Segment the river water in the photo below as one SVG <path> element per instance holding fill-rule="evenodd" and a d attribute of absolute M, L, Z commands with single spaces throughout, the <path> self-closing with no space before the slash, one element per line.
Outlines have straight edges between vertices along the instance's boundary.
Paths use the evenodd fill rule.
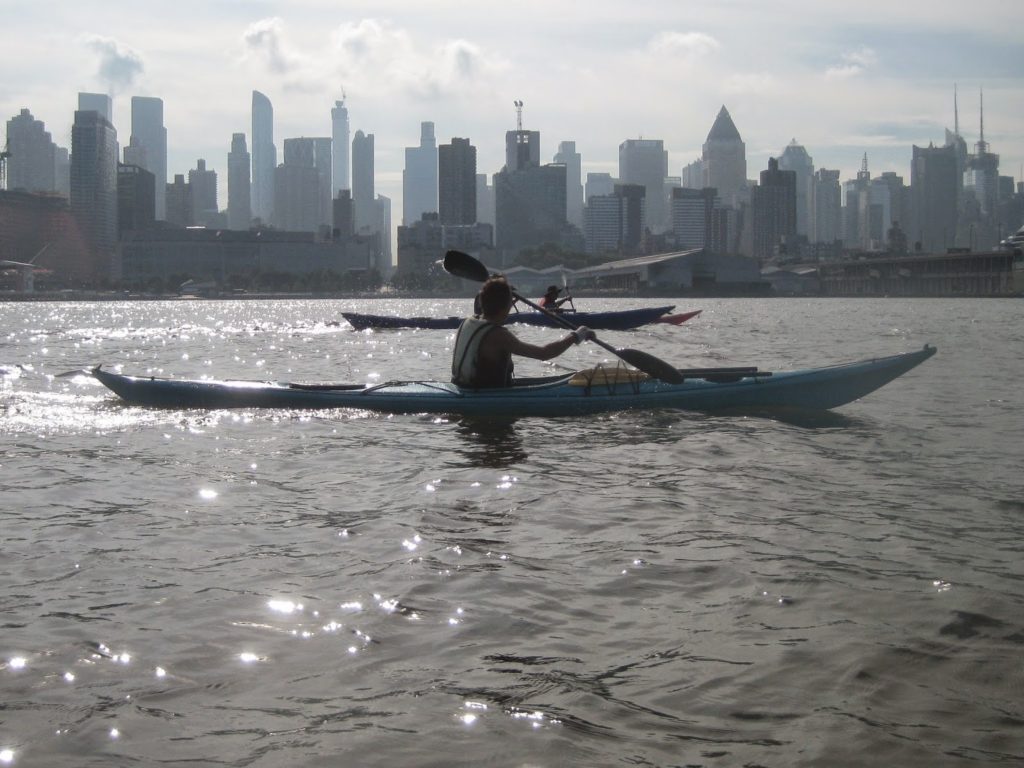
<path fill-rule="evenodd" d="M 599 335 L 685 366 L 756 365 L 768 370 L 809 367 L 938 346 L 934 359 L 862 400 L 828 413 L 728 415 L 647 412 L 482 424 L 429 416 L 386 416 L 354 411 L 174 411 L 127 407 L 88 377 L 56 375 L 95 363 L 156 375 L 355 382 L 447 377 L 452 331 L 354 332 L 339 316 L 341 310 L 403 314 L 462 314 L 468 301 L 200 301 L 101 303 L 0 303 L 0 766 L 946 766 L 1024 763 L 1024 410 L 1024 303 L 1019 300 L 770 300 L 678 300 L 675 310 L 704 309 L 686 324 Z M 521 376 L 586 366 L 608 356 L 593 344 L 573 348 L 552 364 L 520 362 Z M 587 309 L 622 309 L 637 302 L 590 300 Z M 522 337 L 548 341 L 554 329 L 521 329 Z"/>

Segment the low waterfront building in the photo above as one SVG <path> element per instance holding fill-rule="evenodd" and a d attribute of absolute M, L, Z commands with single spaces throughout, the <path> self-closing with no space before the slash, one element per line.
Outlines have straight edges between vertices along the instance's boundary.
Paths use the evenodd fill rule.
<path fill-rule="evenodd" d="M 369 238 L 359 237 L 335 240 L 319 240 L 313 233 L 264 230 L 256 231 L 240 231 L 221 229 L 187 228 L 127 232 L 118 248 L 120 276 L 124 283 L 140 285 L 156 281 L 211 281 L 221 285 L 228 285 L 236 279 L 272 273 L 295 275 L 328 272 L 343 276 L 352 273 L 369 274 L 373 267 L 373 248 Z"/>
<path fill-rule="evenodd" d="M 825 263 L 819 265 L 821 295 L 828 296 L 987 297 L 1009 296 L 1018 294 L 1022 288 L 1015 282 L 1020 274 L 1020 256 L 1010 251 L 975 253 L 957 251 L 944 254 L 919 254 L 904 256 L 890 256 Z M 1018 261 L 1018 270 L 1014 270 L 1015 257 Z"/>
<path fill-rule="evenodd" d="M 702 248 L 614 261 L 574 271 L 571 278 L 574 287 L 630 293 L 648 293 L 665 295 L 699 293 L 707 295 L 765 295 L 770 287 L 762 279 L 756 260 L 741 255 L 715 254 Z"/>

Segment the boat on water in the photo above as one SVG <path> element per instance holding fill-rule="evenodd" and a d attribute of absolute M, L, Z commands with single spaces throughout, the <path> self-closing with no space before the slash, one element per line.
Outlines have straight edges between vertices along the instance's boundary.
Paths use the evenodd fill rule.
<path fill-rule="evenodd" d="M 825 367 L 774 373 L 751 367 L 679 369 L 679 383 L 669 383 L 625 367 L 603 366 L 565 375 L 519 380 L 513 387 L 475 390 L 440 381 L 396 381 L 377 384 L 311 384 L 284 382 L 193 380 L 124 375 L 97 367 L 88 372 L 129 404 L 180 409 L 267 408 L 303 409 L 350 408 L 389 413 L 433 413 L 488 417 L 584 415 L 630 410 L 678 409 L 707 411 L 781 408 L 830 409 L 852 402 L 906 373 L 934 355 L 937 349 L 927 344 L 919 351 Z"/>
<path fill-rule="evenodd" d="M 656 322 L 679 324 L 699 314 L 701 310 L 671 315 L 674 305 L 616 311 L 598 312 L 568 311 L 559 315 L 576 326 L 586 326 L 594 330 L 628 330 Z M 342 316 L 357 330 L 406 328 L 429 329 L 457 329 L 464 318 L 455 316 L 443 317 L 405 317 L 343 312 Z M 506 322 L 549 327 L 561 327 L 565 324 L 541 312 L 517 312 L 509 315 Z"/>

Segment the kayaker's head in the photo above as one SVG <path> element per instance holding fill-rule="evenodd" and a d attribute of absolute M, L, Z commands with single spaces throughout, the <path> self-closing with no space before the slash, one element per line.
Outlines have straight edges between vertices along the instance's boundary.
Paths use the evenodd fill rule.
<path fill-rule="evenodd" d="M 544 298 L 548 301 L 552 301 L 556 300 L 561 290 L 558 286 L 552 285 L 547 288 Z"/>
<path fill-rule="evenodd" d="M 496 276 L 489 279 L 484 283 L 479 293 L 481 315 L 492 322 L 499 322 L 505 319 L 514 301 L 512 290 L 504 276 Z"/>

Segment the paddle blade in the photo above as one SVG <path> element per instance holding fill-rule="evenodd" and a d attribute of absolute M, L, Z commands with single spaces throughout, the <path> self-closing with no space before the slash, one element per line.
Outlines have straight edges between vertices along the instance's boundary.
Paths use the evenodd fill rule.
<path fill-rule="evenodd" d="M 678 384 L 682 383 L 685 379 L 678 369 L 661 359 L 639 350 L 623 348 L 615 350 L 615 354 L 629 364 L 652 377 L 669 383 Z"/>
<path fill-rule="evenodd" d="M 478 260 L 466 253 L 455 250 L 448 250 L 444 256 L 443 267 L 447 272 L 460 278 L 482 283 L 489 279 L 490 274 L 486 266 Z"/>

